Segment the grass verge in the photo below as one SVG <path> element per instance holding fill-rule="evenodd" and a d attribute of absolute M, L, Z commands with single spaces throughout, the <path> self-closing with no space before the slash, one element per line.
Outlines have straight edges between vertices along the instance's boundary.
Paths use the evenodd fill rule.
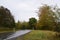
<path fill-rule="evenodd" d="M 17 40 L 60 40 L 60 38 L 58 38 L 55 36 L 56 32 L 48 31 L 37 30 L 33 30 L 33 31 L 21 37 L 18 37 Z"/>
<path fill-rule="evenodd" d="M 14 30 L 9 28 L 0 28 L 0 33 L 11 32 L 15 31 Z"/>

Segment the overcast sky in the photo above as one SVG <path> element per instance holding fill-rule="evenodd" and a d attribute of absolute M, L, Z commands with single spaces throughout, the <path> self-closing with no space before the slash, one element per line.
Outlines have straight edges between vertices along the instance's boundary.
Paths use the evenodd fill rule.
<path fill-rule="evenodd" d="M 0 0 L 0 6 L 3 6 L 9 9 L 14 17 L 16 22 L 17 21 L 19 20 L 22 21 L 28 21 L 30 19 L 28 18 L 35 17 L 37 20 L 38 18 L 37 13 L 36 12 L 40 6 L 44 4 L 50 5 L 53 6 L 51 5 L 56 5 L 57 4 L 60 8 L 59 4 L 60 6 L 60 0 Z"/>

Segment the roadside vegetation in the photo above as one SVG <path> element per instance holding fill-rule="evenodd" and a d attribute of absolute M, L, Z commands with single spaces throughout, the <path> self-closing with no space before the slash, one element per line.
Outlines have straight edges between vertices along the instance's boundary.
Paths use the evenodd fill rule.
<path fill-rule="evenodd" d="M 9 32 L 13 31 L 13 28 L 15 28 L 15 22 L 14 18 L 9 9 L 2 6 L 0 6 L 0 33 Z"/>
<path fill-rule="evenodd" d="M 56 36 L 56 32 L 44 30 L 35 30 L 31 31 L 31 32 L 27 34 L 22 36 L 23 37 L 18 37 L 17 40 L 60 40 L 60 38 Z"/>
<path fill-rule="evenodd" d="M 14 32 L 14 29 L 12 28 L 0 28 L 0 33 L 3 33 Z M 15 29 L 15 31 L 16 31 L 16 30 Z"/>

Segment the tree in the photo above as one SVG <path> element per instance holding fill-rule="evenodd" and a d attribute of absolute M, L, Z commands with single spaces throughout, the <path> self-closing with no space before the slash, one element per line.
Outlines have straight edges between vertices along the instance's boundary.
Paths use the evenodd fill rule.
<path fill-rule="evenodd" d="M 19 29 L 29 29 L 29 25 L 28 22 L 24 21 L 22 22 L 18 21 L 16 24 L 16 28 Z"/>
<path fill-rule="evenodd" d="M 29 29 L 29 25 L 28 22 L 24 21 L 23 23 L 22 21 L 22 29 Z"/>
<path fill-rule="evenodd" d="M 22 22 L 18 21 L 16 24 L 16 29 L 21 29 L 22 27 Z"/>
<path fill-rule="evenodd" d="M 29 20 L 29 24 L 32 29 L 36 29 L 36 25 L 37 21 L 35 18 L 30 18 Z"/>
<path fill-rule="evenodd" d="M 39 7 L 38 15 L 39 19 L 38 24 L 40 29 L 51 30 L 55 30 L 56 26 L 56 19 L 57 17 L 55 13 L 50 6 L 45 5 L 43 6 L 40 8 Z"/>
<path fill-rule="evenodd" d="M 5 8 L 2 6 L 0 6 L 0 28 L 1 26 L 4 27 L 8 27 L 12 28 L 15 27 L 15 22 L 14 18 L 11 13 L 9 9 Z"/>
<path fill-rule="evenodd" d="M 60 32 L 60 9 L 57 5 L 55 8 L 54 6 L 54 11 L 56 15 L 57 16 L 55 20 L 56 22 L 56 26 L 55 31 Z"/>

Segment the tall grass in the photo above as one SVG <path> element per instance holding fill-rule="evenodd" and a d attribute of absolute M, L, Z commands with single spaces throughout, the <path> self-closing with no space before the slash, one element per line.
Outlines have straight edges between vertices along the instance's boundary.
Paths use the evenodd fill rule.
<path fill-rule="evenodd" d="M 13 32 L 13 28 L 0 28 L 0 33 L 11 32 Z"/>
<path fill-rule="evenodd" d="M 26 40 L 60 40 L 60 38 L 57 38 L 55 34 L 56 34 L 56 32 L 48 31 L 35 30 L 33 30 L 33 31 L 23 36 L 22 39 L 20 37 L 16 39 L 19 40 L 23 40 L 21 39 Z"/>

